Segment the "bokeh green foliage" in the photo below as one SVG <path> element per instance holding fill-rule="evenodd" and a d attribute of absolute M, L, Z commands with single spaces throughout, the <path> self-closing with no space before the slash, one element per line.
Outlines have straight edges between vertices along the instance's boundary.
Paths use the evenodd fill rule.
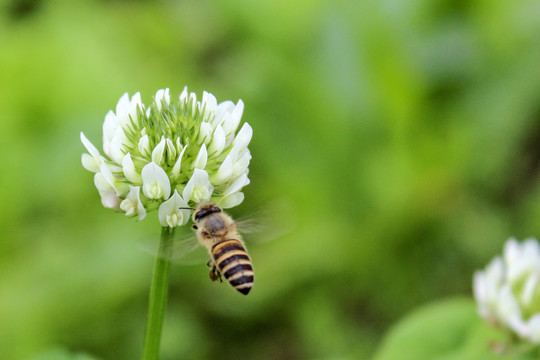
<path fill-rule="evenodd" d="M 163 359 L 361 359 L 371 357 L 391 324 L 419 304 L 457 294 L 469 296 L 472 272 L 487 263 L 509 236 L 539 236 L 540 190 L 538 179 L 540 152 L 540 13 L 537 1 L 348 1 L 136 1 L 12 0 L 0 6 L 0 141 L 3 157 L 0 181 L 2 239 L 0 243 L 0 348 L 3 357 L 16 360 L 53 352 L 60 347 L 106 359 L 136 359 L 140 355 L 153 258 L 137 246 L 160 236 L 155 212 L 140 223 L 102 208 L 90 174 L 80 164 L 79 130 L 99 145 L 103 118 L 123 93 L 141 91 L 145 103 L 159 88 L 168 87 L 177 95 L 185 85 L 199 94 L 208 89 L 220 100 L 242 98 L 246 105 L 243 119 L 253 126 L 251 177 L 244 203 L 230 212 L 235 216 L 247 214 L 276 199 L 286 199 L 294 208 L 284 216 L 295 218 L 295 229 L 269 243 L 247 241 L 256 271 L 256 285 L 248 297 L 242 297 L 227 286 L 209 282 L 205 266 L 174 266 L 163 340 Z"/>
<path fill-rule="evenodd" d="M 399 360 L 403 359 L 432 360 L 531 360 L 538 358 L 538 348 L 527 344 L 519 343 L 505 332 L 488 325 L 477 316 L 474 303 L 471 299 L 457 298 L 438 302 L 434 304 L 427 305 L 407 316 L 391 330 L 375 356 L 374 360 Z M 444 323 L 444 330 L 440 325 Z"/>

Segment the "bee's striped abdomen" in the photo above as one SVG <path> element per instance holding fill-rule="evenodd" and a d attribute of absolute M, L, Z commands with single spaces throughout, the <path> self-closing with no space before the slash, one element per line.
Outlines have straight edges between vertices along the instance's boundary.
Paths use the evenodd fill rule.
<path fill-rule="evenodd" d="M 254 274 L 250 259 L 242 243 L 235 239 L 230 239 L 215 244 L 212 248 L 212 255 L 216 265 L 219 269 L 221 273 L 230 284 L 237 290 L 246 296 L 253 286 Z"/>

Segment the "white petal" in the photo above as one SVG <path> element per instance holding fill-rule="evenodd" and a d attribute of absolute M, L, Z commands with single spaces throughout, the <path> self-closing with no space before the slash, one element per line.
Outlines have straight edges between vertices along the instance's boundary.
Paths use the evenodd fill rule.
<path fill-rule="evenodd" d="M 234 168 L 232 176 L 236 177 L 248 171 L 248 167 L 251 159 L 252 158 L 250 152 L 246 148 L 246 150 L 242 156 L 234 162 Z"/>
<path fill-rule="evenodd" d="M 250 183 L 250 181 L 247 175 L 243 174 L 235 180 L 225 191 L 225 193 L 224 197 L 228 196 L 241 190 L 242 188 Z"/>
<path fill-rule="evenodd" d="M 187 100 L 188 94 L 188 90 L 187 85 L 182 92 L 179 97 L 180 102 L 183 102 Z"/>
<path fill-rule="evenodd" d="M 156 92 L 155 99 L 155 103 L 157 107 L 158 110 L 161 110 L 163 102 L 164 103 L 169 106 L 170 100 L 169 88 L 165 88 L 167 89 L 161 89 Z"/>
<path fill-rule="evenodd" d="M 523 338 L 530 338 L 531 334 L 531 329 L 528 323 L 527 323 L 522 319 L 520 314 L 513 314 L 511 315 L 510 315 L 505 324 L 511 329 L 519 336 Z"/>
<path fill-rule="evenodd" d="M 126 212 L 126 216 L 131 216 L 137 214 L 139 215 L 138 220 L 142 220 L 146 215 L 146 211 L 140 199 L 140 186 L 130 186 L 130 190 L 125 200 L 124 199 L 120 205 L 121 209 Z"/>
<path fill-rule="evenodd" d="M 539 278 L 539 273 L 530 273 L 526 279 L 525 283 L 522 290 L 520 298 L 522 304 L 526 306 L 530 306 L 538 286 Z"/>
<path fill-rule="evenodd" d="M 212 133 L 213 128 L 211 124 L 207 122 L 202 122 L 200 128 L 199 136 L 204 143 L 208 143 L 211 139 Z"/>
<path fill-rule="evenodd" d="M 125 152 L 123 149 L 122 144 L 117 138 L 113 138 L 113 139 L 110 144 L 110 153 L 111 159 L 115 162 L 119 164 L 121 164 L 121 162 L 125 156 Z"/>
<path fill-rule="evenodd" d="M 485 274 L 488 278 L 489 282 L 499 285 L 503 282 L 506 272 L 505 265 L 501 257 L 497 256 L 490 262 L 486 268 Z"/>
<path fill-rule="evenodd" d="M 117 105 L 116 110 L 116 114 L 118 121 L 119 125 L 125 130 L 130 131 L 134 131 L 133 125 L 138 125 L 138 109 L 144 110 L 142 105 L 140 93 L 138 92 L 129 100 L 128 94 L 126 93 L 122 96 Z"/>
<path fill-rule="evenodd" d="M 114 190 L 115 188 L 115 184 L 114 186 L 115 181 L 114 176 L 111 171 L 105 163 L 102 163 L 100 167 L 100 170 L 102 174 Z"/>
<path fill-rule="evenodd" d="M 118 164 L 122 164 L 121 163 L 126 153 L 124 149 L 124 144 L 128 141 L 123 130 L 120 126 L 116 128 L 115 133 L 110 143 L 110 153 L 111 159 Z"/>
<path fill-rule="evenodd" d="M 192 113 L 195 113 L 197 107 L 200 107 L 200 103 L 197 102 L 197 97 L 195 93 L 193 92 L 189 94 L 188 104 L 189 103 L 191 103 L 191 109 L 190 109 Z"/>
<path fill-rule="evenodd" d="M 477 271 L 474 273 L 473 280 L 473 290 L 476 301 L 480 304 L 484 304 L 487 300 L 486 287 L 485 283 L 486 281 L 484 274 L 482 271 Z"/>
<path fill-rule="evenodd" d="M 122 199 L 117 196 L 116 195 L 115 191 L 106 191 L 104 192 L 100 192 L 101 200 L 104 207 L 113 209 L 118 210 L 120 210 L 120 204 L 122 200 Z"/>
<path fill-rule="evenodd" d="M 129 109 L 130 102 L 128 93 L 127 92 L 122 95 L 117 104 L 116 109 L 116 114 L 118 118 L 127 116 Z"/>
<path fill-rule="evenodd" d="M 152 161 L 159 165 L 163 165 L 163 161 L 165 149 L 165 139 L 166 138 L 162 137 L 160 142 L 156 146 L 152 152 Z"/>
<path fill-rule="evenodd" d="M 138 123 L 138 118 L 137 113 L 139 108 L 143 109 L 143 104 L 142 104 L 140 92 L 135 93 L 132 98 L 130 103 L 129 114 L 130 115 L 132 120 L 136 123 Z"/>
<path fill-rule="evenodd" d="M 215 130 L 212 139 L 212 141 L 208 150 L 208 151 L 211 155 L 212 156 L 216 156 L 220 154 L 222 154 L 221 153 L 225 147 L 225 143 L 226 139 L 225 133 L 221 125 L 218 125 Z"/>
<path fill-rule="evenodd" d="M 143 156 L 149 156 L 150 154 L 150 148 L 149 139 L 148 135 L 144 134 L 140 139 L 138 144 L 138 148 L 140 152 Z"/>
<path fill-rule="evenodd" d="M 241 192 L 237 192 L 233 194 L 232 194 L 221 199 L 218 204 L 220 206 L 223 208 L 231 208 L 236 206 L 240 204 L 244 199 L 244 194 Z"/>
<path fill-rule="evenodd" d="M 507 269 L 507 278 L 511 283 L 523 281 L 525 276 L 536 268 L 538 263 L 540 262 L 540 257 L 538 254 L 538 249 L 534 242 L 524 242 L 521 244 L 512 238 L 507 241 L 504 252 L 505 262 Z"/>
<path fill-rule="evenodd" d="M 536 313 L 538 314 L 533 315 L 528 321 L 528 338 L 532 343 L 536 344 L 540 343 L 540 314 Z"/>
<path fill-rule="evenodd" d="M 240 99 L 239 99 L 237 104 L 232 112 L 232 116 L 238 118 L 237 122 L 239 123 L 241 117 L 242 117 L 244 109 L 244 104 L 242 100 Z"/>
<path fill-rule="evenodd" d="M 221 125 L 225 121 L 231 121 L 224 118 L 228 117 L 229 118 L 235 107 L 234 103 L 231 101 L 224 101 L 217 106 L 216 110 L 216 114 L 213 120 L 213 122 L 214 126 Z"/>
<path fill-rule="evenodd" d="M 193 174 L 192 176 L 186 185 L 183 191 L 182 196 L 185 201 L 189 202 L 191 199 L 195 185 L 196 180 L 195 179 L 195 174 L 197 173 L 198 169 L 195 169 Z"/>
<path fill-rule="evenodd" d="M 181 168 L 182 159 L 183 155 L 186 150 L 188 146 L 187 144 L 182 150 L 171 172 L 172 177 L 176 178 L 177 177 L 179 176 Z"/>
<path fill-rule="evenodd" d="M 505 284 L 501 289 L 498 297 L 497 308 L 497 315 L 503 324 L 509 324 L 512 316 L 517 316 L 521 318 L 521 311 L 518 303 L 509 285 Z"/>
<path fill-rule="evenodd" d="M 113 209 L 120 210 L 120 205 L 121 199 L 116 195 L 116 191 L 114 189 L 109 183 L 105 177 L 102 173 L 96 173 L 94 177 L 94 183 L 100 195 L 102 203 L 104 207 Z"/>
<path fill-rule="evenodd" d="M 142 170 L 143 192 L 145 196 L 151 199 L 159 199 L 161 198 L 166 199 L 169 197 L 171 189 L 169 179 L 165 171 L 159 166 L 156 163 L 152 162 L 144 166 Z"/>
<path fill-rule="evenodd" d="M 202 103 L 202 108 L 204 109 L 204 113 L 203 118 L 207 119 L 214 114 L 217 106 L 217 101 L 214 95 L 205 91 L 203 92 Z"/>
<path fill-rule="evenodd" d="M 110 110 L 106 115 L 105 118 L 102 129 L 104 135 L 108 140 L 112 139 L 113 136 L 115 132 L 115 130 L 118 125 L 117 117 L 116 116 L 113 111 Z"/>
<path fill-rule="evenodd" d="M 163 99 L 165 91 L 165 89 L 158 89 L 154 97 L 154 100 L 157 105 L 159 105 Z"/>
<path fill-rule="evenodd" d="M 253 134 L 253 131 L 251 127 L 248 123 L 244 123 L 243 127 L 241 129 L 235 138 L 233 147 L 230 153 L 233 158 L 233 161 L 240 156 L 242 152 L 246 149 L 250 142 Z"/>
<path fill-rule="evenodd" d="M 121 196 L 125 194 L 129 191 L 129 185 L 125 183 L 120 181 L 115 177 L 107 164 L 103 162 L 100 166 L 100 169 L 101 173 L 105 179 L 109 184 L 115 191 L 117 196 Z"/>
<path fill-rule="evenodd" d="M 138 203 L 137 207 L 139 216 L 138 217 L 138 221 L 139 221 L 143 220 L 146 216 L 146 211 L 140 199 L 138 194 Z"/>
<path fill-rule="evenodd" d="M 199 152 L 194 162 L 194 167 L 198 169 L 204 169 L 206 165 L 208 159 L 208 155 L 207 151 L 206 146 L 204 143 L 201 147 Z"/>
<path fill-rule="evenodd" d="M 229 112 L 224 112 L 219 118 L 219 120 L 215 120 L 213 123 L 213 126 L 216 127 L 219 125 L 220 126 L 223 128 L 227 126 L 228 125 L 225 125 L 230 123 L 231 113 Z"/>
<path fill-rule="evenodd" d="M 540 247 L 536 239 L 530 238 L 524 241 L 522 245 L 522 251 L 523 253 L 532 264 L 532 265 L 537 264 L 540 259 Z"/>
<path fill-rule="evenodd" d="M 93 157 L 86 153 L 83 153 L 82 156 L 81 161 L 84 168 L 94 173 L 99 172 L 99 164 L 94 157 Z"/>
<path fill-rule="evenodd" d="M 204 201 L 208 201 L 212 195 L 214 188 L 212 184 L 210 183 L 208 173 L 204 170 L 199 169 L 195 168 L 193 175 L 186 185 L 183 192 L 182 196 L 184 200 L 188 201 L 192 200 L 197 203 Z"/>
<path fill-rule="evenodd" d="M 111 110 L 106 114 L 103 126 L 103 149 L 106 154 L 111 157 L 110 147 L 110 143 L 114 136 L 116 129 L 118 126 L 118 122 L 115 114 Z"/>
<path fill-rule="evenodd" d="M 230 180 L 234 167 L 233 169 L 233 164 L 231 156 L 227 156 L 221 165 L 217 172 L 212 178 L 212 182 L 215 184 L 222 184 Z"/>
<path fill-rule="evenodd" d="M 238 151 L 240 151 L 246 148 L 249 144 L 251 140 L 253 133 L 253 131 L 251 127 L 248 123 L 244 123 L 244 124 L 241 129 L 238 133 L 236 137 L 234 142 L 236 147 L 237 146 L 240 150 Z"/>
<path fill-rule="evenodd" d="M 80 137 L 81 141 L 87 150 L 90 154 L 90 155 L 96 159 L 98 159 L 102 158 L 97 148 L 87 139 L 83 133 L 82 131 L 80 134 Z"/>
<path fill-rule="evenodd" d="M 166 201 L 161 204 L 158 211 L 158 217 L 160 222 L 162 226 L 168 226 L 170 227 L 181 226 L 185 224 L 189 221 L 190 215 L 190 211 L 187 209 L 179 209 L 182 207 L 188 207 L 188 204 L 181 197 L 176 190 L 175 190 L 173 195 Z"/>
<path fill-rule="evenodd" d="M 165 146 L 165 152 L 166 162 L 167 164 L 171 164 L 175 161 L 177 153 L 177 151 L 175 145 L 171 139 L 167 138 L 166 137 Z"/>
<path fill-rule="evenodd" d="M 129 197 L 125 199 L 120 203 L 120 209 L 126 213 L 126 216 L 130 216 L 135 215 L 137 210 L 137 206 L 136 202 L 132 202 L 132 201 Z"/>
<path fill-rule="evenodd" d="M 142 177 L 137 171 L 131 157 L 130 153 L 127 153 L 122 162 L 123 172 L 127 179 L 131 182 L 137 184 L 142 184 Z"/>
<path fill-rule="evenodd" d="M 97 189 L 100 193 L 103 191 L 115 191 L 114 188 L 102 173 L 99 172 L 95 174 L 94 179 L 94 183 Z"/>
<path fill-rule="evenodd" d="M 194 105 L 198 104 L 197 103 L 197 97 L 195 93 L 193 92 L 191 92 L 188 94 L 187 101 L 189 104 L 190 102 Z"/>
<path fill-rule="evenodd" d="M 516 239 L 515 238 L 512 238 L 508 239 L 504 246 L 504 250 L 503 250 L 505 262 L 508 267 L 517 261 L 519 261 L 520 255 L 520 246 Z"/>
<path fill-rule="evenodd" d="M 240 101 L 239 99 L 238 103 L 232 111 L 230 117 L 229 117 L 227 122 L 224 122 L 223 126 L 226 136 L 233 134 L 236 130 L 241 120 L 244 108 L 244 104 L 241 99 Z"/>

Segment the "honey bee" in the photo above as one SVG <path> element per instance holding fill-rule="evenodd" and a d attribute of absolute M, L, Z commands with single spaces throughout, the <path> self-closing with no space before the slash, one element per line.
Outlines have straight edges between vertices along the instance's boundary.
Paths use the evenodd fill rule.
<path fill-rule="evenodd" d="M 236 224 L 230 216 L 223 212 L 221 208 L 214 204 L 209 203 L 200 206 L 195 209 L 193 216 L 194 228 L 199 241 L 208 251 L 210 258 L 207 264 L 210 268 L 210 278 L 212 281 L 221 280 L 223 276 L 236 290 L 245 295 L 248 294 L 253 286 L 254 278 L 254 273 L 252 265 L 241 237 L 236 228 Z"/>

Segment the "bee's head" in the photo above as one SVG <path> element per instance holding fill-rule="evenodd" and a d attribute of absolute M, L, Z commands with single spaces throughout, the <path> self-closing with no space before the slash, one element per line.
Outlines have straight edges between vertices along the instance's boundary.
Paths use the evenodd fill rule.
<path fill-rule="evenodd" d="M 204 218 L 211 214 L 221 212 L 221 208 L 213 204 L 206 204 L 196 209 L 193 215 L 193 221 L 194 223 L 198 223 Z"/>

